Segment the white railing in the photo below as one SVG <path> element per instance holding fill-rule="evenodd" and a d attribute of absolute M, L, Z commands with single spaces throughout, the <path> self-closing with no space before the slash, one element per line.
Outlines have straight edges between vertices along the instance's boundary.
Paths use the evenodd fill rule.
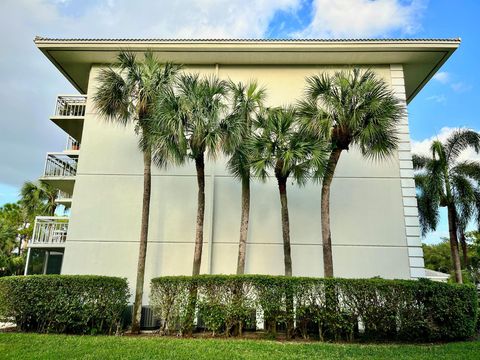
<path fill-rule="evenodd" d="M 86 95 L 58 95 L 57 100 L 55 111 L 55 116 L 63 116 L 80 117 L 85 115 L 86 99 Z"/>
<path fill-rule="evenodd" d="M 45 167 L 44 172 L 44 176 L 50 176 L 48 177 L 57 176 L 75 176 L 76 174 L 78 159 L 78 155 L 68 155 L 61 153 L 48 153 L 46 159 Z"/>
<path fill-rule="evenodd" d="M 66 192 L 59 190 L 58 189 L 56 198 L 57 200 L 60 199 L 71 199 L 72 197 L 72 195 Z"/>
<path fill-rule="evenodd" d="M 80 150 L 80 142 L 76 140 L 70 136 L 68 136 L 66 147 L 66 150 Z"/>
<path fill-rule="evenodd" d="M 68 217 L 44 216 L 36 216 L 32 239 L 30 240 L 30 244 L 32 247 L 45 245 L 48 246 L 63 246 L 66 240 L 68 227 Z"/>

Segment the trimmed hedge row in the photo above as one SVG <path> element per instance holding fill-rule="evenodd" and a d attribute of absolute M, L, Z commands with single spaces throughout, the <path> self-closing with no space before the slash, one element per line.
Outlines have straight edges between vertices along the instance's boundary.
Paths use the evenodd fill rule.
<path fill-rule="evenodd" d="M 29 276 L 16 276 L 0 278 L 0 319 L 13 319 L 19 329 L 23 331 L 84 334 L 110 334 L 116 332 L 121 324 L 122 314 L 126 308 L 129 295 L 128 285 L 126 279 L 102 276 L 50 275 L 33 275 Z"/>
<path fill-rule="evenodd" d="M 440 283 L 427 280 L 341 279 L 330 279 L 251 275 L 201 275 L 196 277 L 182 276 L 160 277 L 152 280 L 151 303 L 156 314 L 162 321 L 162 333 L 189 334 L 194 327 L 195 314 L 199 324 L 214 334 L 222 333 L 226 335 L 239 334 L 257 320 L 263 318 L 266 330 L 274 336 L 279 327 L 284 329 L 288 337 L 298 335 L 305 337 L 315 336 L 321 340 L 350 340 L 357 339 L 424 341 L 453 340 L 469 338 L 475 334 L 478 310 L 478 298 L 474 286 Z"/>

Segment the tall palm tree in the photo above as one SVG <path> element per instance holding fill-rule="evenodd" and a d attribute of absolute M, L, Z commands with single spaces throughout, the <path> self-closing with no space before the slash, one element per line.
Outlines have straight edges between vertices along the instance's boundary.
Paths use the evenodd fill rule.
<path fill-rule="evenodd" d="M 413 164 L 416 171 L 415 178 L 418 196 L 418 204 L 421 228 L 423 234 L 436 229 L 439 219 L 439 207 L 447 207 L 451 254 L 456 282 L 463 283 L 458 245 L 458 237 L 459 228 L 464 229 L 467 220 L 472 219 L 473 215 L 480 216 L 480 161 L 458 161 L 459 156 L 465 149 L 472 148 L 478 154 L 480 150 L 480 134 L 474 131 L 464 129 L 453 132 L 446 141 L 442 142 L 438 140 L 433 141 L 431 147 L 431 156 L 413 155 Z"/>
<path fill-rule="evenodd" d="M 174 81 L 180 67 L 170 63 L 163 64 L 156 58 L 152 52 L 144 52 L 144 61 L 138 61 L 135 54 L 130 52 L 120 52 L 117 58 L 117 63 L 112 67 L 102 69 L 97 78 L 99 85 L 93 99 L 100 115 L 107 120 L 125 126 L 133 123 L 136 134 L 140 137 L 140 148 L 143 153 L 144 171 L 144 179 L 141 222 L 139 252 L 136 283 L 135 298 L 132 321 L 132 333 L 139 333 L 144 282 L 145 262 L 147 246 L 151 189 L 151 161 L 152 152 L 146 139 L 149 135 L 148 130 L 148 124 L 157 100 L 165 89 Z"/>
<path fill-rule="evenodd" d="M 290 176 L 300 185 L 304 185 L 312 175 L 312 168 L 318 177 L 324 168 L 328 154 L 325 143 L 301 131 L 295 109 L 291 107 L 269 109 L 265 115 L 259 117 L 256 123 L 257 129 L 249 145 L 252 158 L 252 169 L 254 174 L 265 180 L 268 176 L 268 171 L 272 170 L 278 184 L 281 208 L 282 229 L 285 275 L 292 276 L 292 266 L 290 242 L 289 215 L 287 197 L 287 181 Z"/>
<path fill-rule="evenodd" d="M 20 203 L 26 211 L 28 216 L 32 218 L 38 215 L 54 215 L 56 207 L 55 199 L 57 194 L 55 189 L 51 186 L 44 182 L 37 183 L 28 181 L 23 184 L 23 185 L 20 191 Z"/>
<path fill-rule="evenodd" d="M 327 139 L 330 144 L 330 155 L 322 181 L 321 198 L 321 220 L 323 247 L 324 269 L 324 277 L 333 277 L 333 265 L 330 224 L 330 195 L 331 185 L 336 167 L 343 151 L 348 151 L 351 146 L 357 146 L 364 157 L 371 159 L 382 159 L 392 155 L 397 147 L 398 140 L 397 133 L 397 126 L 404 113 L 404 108 L 385 82 L 369 70 L 363 71 L 356 68 L 349 71 L 339 71 L 331 75 L 325 74 L 308 77 L 304 99 L 299 102 L 299 111 L 305 126 L 313 135 L 320 139 Z"/>
<path fill-rule="evenodd" d="M 226 110 L 227 84 L 216 77 L 201 77 L 197 74 L 183 74 L 178 80 L 175 87 L 166 92 L 162 98 L 158 101 L 154 118 L 152 122 L 154 161 L 159 164 L 163 163 L 166 157 L 177 164 L 181 164 L 190 159 L 194 161 L 196 170 L 198 190 L 195 241 L 192 274 L 197 276 L 200 272 L 202 256 L 205 203 L 205 156 L 215 157 L 222 146 L 225 133 L 229 131 L 224 115 Z"/>
<path fill-rule="evenodd" d="M 241 197 L 241 210 L 240 233 L 237 266 L 237 274 L 244 274 L 245 269 L 246 247 L 248 232 L 250 205 L 250 179 L 251 173 L 250 164 L 250 160 L 246 146 L 252 135 L 252 129 L 253 123 L 264 107 L 264 103 L 266 96 L 266 90 L 258 86 L 257 81 L 251 81 L 247 84 L 230 82 L 228 85 L 231 93 L 231 101 L 232 113 L 229 118 L 238 125 L 237 127 L 240 132 L 239 136 L 234 136 L 232 142 L 231 135 L 227 137 L 226 153 L 230 155 L 227 166 L 230 172 L 241 181 L 242 188 Z"/>

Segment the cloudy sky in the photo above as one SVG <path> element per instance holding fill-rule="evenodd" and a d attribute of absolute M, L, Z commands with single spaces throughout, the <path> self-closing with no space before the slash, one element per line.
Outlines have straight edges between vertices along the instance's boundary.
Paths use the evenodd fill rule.
<path fill-rule="evenodd" d="M 66 135 L 48 120 L 53 111 L 55 95 L 75 92 L 73 88 L 34 46 L 33 36 L 67 37 L 230 38 L 330 38 L 360 37 L 382 38 L 386 37 L 415 38 L 462 37 L 462 46 L 409 106 L 411 132 L 415 151 L 425 151 L 434 137 L 445 138 L 455 127 L 466 127 L 480 130 L 480 112 L 473 107 L 480 104 L 480 75 L 477 64 L 480 53 L 478 45 L 480 34 L 477 24 L 480 11 L 480 1 L 475 0 L 269 0 L 155 0 L 0 0 L 0 144 L 0 205 L 16 200 L 19 188 L 24 181 L 37 179 L 42 172 L 46 152 L 61 150 L 65 145 Z M 431 242 L 449 234 L 444 220 L 437 232 L 428 236 L 426 241 Z"/>

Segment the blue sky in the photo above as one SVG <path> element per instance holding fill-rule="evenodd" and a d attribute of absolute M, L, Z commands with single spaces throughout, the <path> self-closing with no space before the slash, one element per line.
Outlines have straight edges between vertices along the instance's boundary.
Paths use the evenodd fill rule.
<path fill-rule="evenodd" d="M 190 37 L 213 38 L 325 38 L 368 37 L 431 38 L 462 37 L 462 43 L 459 49 L 409 106 L 409 116 L 414 151 L 425 152 L 434 137 L 444 139 L 455 127 L 466 127 L 480 130 L 480 116 L 473 106 L 480 104 L 480 75 L 477 64 L 480 57 L 478 17 L 480 13 L 480 0 L 312 0 L 189 0 L 170 1 L 86 0 L 3 0 L 0 4 L 0 44 L 3 50 L 0 59 L 0 133 L 0 205 L 16 200 L 22 181 L 37 179 L 41 173 L 46 152 L 63 149 L 66 135 L 48 121 L 56 94 L 74 92 L 72 87 L 34 46 L 32 41 L 35 35 L 59 37 L 159 37 L 173 38 Z M 425 240 L 432 243 L 449 234 L 444 217 L 438 231 L 428 236 Z M 467 157 L 479 158 L 471 152 Z"/>

